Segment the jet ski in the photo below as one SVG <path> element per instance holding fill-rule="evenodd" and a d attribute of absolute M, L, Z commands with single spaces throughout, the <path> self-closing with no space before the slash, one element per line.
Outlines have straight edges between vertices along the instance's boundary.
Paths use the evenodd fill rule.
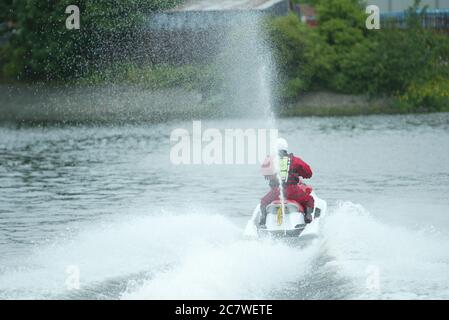
<path fill-rule="evenodd" d="M 295 201 L 285 200 L 284 201 L 278 200 L 272 202 L 267 208 L 267 215 L 265 227 L 261 228 L 260 223 L 261 212 L 260 207 L 260 203 L 254 210 L 251 218 L 248 222 L 244 232 L 244 236 L 251 238 L 262 238 L 266 237 L 279 238 L 301 238 L 307 236 L 315 236 L 318 232 L 319 221 L 326 213 L 327 207 L 327 203 L 312 192 L 311 194 L 315 201 L 315 207 L 312 216 L 312 222 L 307 224 L 305 221 L 304 208 Z"/>
<path fill-rule="evenodd" d="M 307 234 L 313 234 L 318 232 L 318 221 L 325 215 L 327 207 L 327 203 L 316 195 L 312 187 L 302 182 L 301 177 L 297 172 L 292 171 L 291 167 L 293 154 L 287 154 L 288 145 L 285 139 L 279 138 L 277 141 L 277 155 L 272 154 L 265 159 L 260 169 L 261 174 L 268 180 L 271 188 L 277 188 L 288 184 L 297 183 L 298 191 L 306 195 L 312 196 L 314 200 L 314 209 L 311 215 L 311 221 L 306 224 L 305 217 L 305 208 L 296 201 L 284 199 L 281 191 L 281 200 L 276 200 L 272 202 L 266 207 L 267 210 L 266 223 L 261 227 L 261 214 L 260 203 L 256 208 L 245 229 L 244 235 L 248 237 L 279 237 L 296 238 L 303 237 Z M 309 167 L 310 174 L 305 175 L 310 178 L 312 174 Z"/>

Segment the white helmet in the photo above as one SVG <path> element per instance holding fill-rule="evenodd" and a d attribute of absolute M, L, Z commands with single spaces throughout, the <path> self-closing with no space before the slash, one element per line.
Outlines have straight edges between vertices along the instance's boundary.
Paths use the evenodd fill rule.
<path fill-rule="evenodd" d="M 278 152 L 279 151 L 283 150 L 287 151 L 288 149 L 288 145 L 287 141 L 283 138 L 278 138 L 277 140 L 277 144 L 276 144 Z"/>

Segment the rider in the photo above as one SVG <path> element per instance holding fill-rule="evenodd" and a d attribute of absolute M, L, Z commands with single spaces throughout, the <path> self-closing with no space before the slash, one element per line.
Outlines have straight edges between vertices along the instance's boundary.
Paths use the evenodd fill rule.
<path fill-rule="evenodd" d="M 312 213 L 314 209 L 314 200 L 311 194 L 311 188 L 306 186 L 301 183 L 300 176 L 307 179 L 312 177 L 312 171 L 309 165 L 299 158 L 287 152 L 288 144 L 284 138 L 278 138 L 277 143 L 278 159 L 279 175 L 282 182 L 284 196 L 288 200 L 292 200 L 302 205 L 305 211 L 305 222 L 309 224 L 312 220 Z M 272 202 L 279 199 L 280 195 L 279 180 L 277 174 L 267 167 L 273 167 L 273 157 L 267 157 L 262 166 L 262 172 L 270 182 L 271 190 L 262 198 L 260 207 L 262 215 L 260 221 L 261 228 L 265 226 L 267 213 L 266 207 Z M 266 173 L 271 171 L 271 174 Z"/>

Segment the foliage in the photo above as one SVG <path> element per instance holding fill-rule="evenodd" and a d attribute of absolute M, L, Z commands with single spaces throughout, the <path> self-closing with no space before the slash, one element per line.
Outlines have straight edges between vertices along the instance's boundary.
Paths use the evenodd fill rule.
<path fill-rule="evenodd" d="M 396 97 L 401 111 L 422 110 L 447 110 L 449 86 L 449 37 L 434 32 L 421 26 L 422 17 L 426 12 L 426 7 L 421 8 L 419 0 L 406 12 L 406 28 L 389 28 L 378 30 L 367 30 L 365 26 L 366 13 L 359 0 L 296 0 L 295 3 L 307 3 L 315 6 L 318 18 L 318 27 L 313 28 L 303 24 L 295 14 L 270 19 L 266 26 L 270 37 L 279 72 L 278 81 L 278 95 L 285 101 L 293 101 L 306 91 L 321 89 L 341 93 Z M 84 78 L 85 83 L 102 83 L 111 81 L 138 84 L 154 89 L 178 86 L 201 91 L 204 95 L 212 95 L 222 81 L 218 70 L 211 65 L 161 66 L 140 67 L 132 63 L 123 64 L 120 60 L 135 41 L 135 33 L 146 13 L 171 7 L 183 0 L 77 0 L 81 13 L 81 30 L 71 31 L 65 29 L 65 8 L 73 1 L 3 0 L 0 4 L 0 21 L 14 21 L 14 34 L 7 43 L 0 47 L 0 75 L 8 79 L 69 80 Z"/>
<path fill-rule="evenodd" d="M 281 72 L 286 78 L 283 83 L 282 97 L 287 100 L 297 97 L 304 91 L 319 88 L 339 93 L 395 96 L 406 111 L 425 106 L 429 110 L 442 110 L 447 103 L 445 96 L 448 91 L 449 67 L 449 37 L 438 34 L 420 25 L 427 8 L 419 9 L 419 0 L 406 13 L 408 27 L 404 29 L 394 29 L 368 30 L 364 26 L 366 15 L 358 0 L 318 0 L 317 10 L 318 14 L 318 28 L 310 28 L 300 23 L 298 18 L 292 15 L 275 19 L 272 25 L 271 37 L 279 63 Z"/>
<path fill-rule="evenodd" d="M 326 55 L 325 51 L 329 49 L 318 35 L 305 25 L 301 23 L 293 13 L 288 16 L 279 18 L 272 20 L 269 26 L 269 30 L 273 45 L 274 52 L 281 75 L 281 93 L 283 97 L 290 98 L 294 98 L 301 92 L 309 89 L 312 84 L 320 83 L 325 75 L 331 68 L 329 61 L 325 59 Z"/>
<path fill-rule="evenodd" d="M 8 0 L 1 4 L 1 13 L 5 12 L 14 20 L 15 26 L 13 35 L 7 44 L 0 48 L 0 60 L 1 74 L 6 78 L 56 80 L 77 77 L 85 73 L 91 68 L 102 67 L 96 65 L 96 56 L 103 51 L 108 51 L 115 46 L 125 47 L 128 40 L 132 38 L 133 28 L 137 26 L 145 13 L 153 10 L 164 9 L 176 4 L 178 0 L 163 1 L 159 0 L 77 0 L 77 5 L 80 9 L 81 30 L 66 30 L 65 21 L 68 15 L 64 13 L 67 6 L 74 3 L 70 0 L 51 1 L 31 0 Z M 8 17 L 0 16 L 3 20 Z"/>
<path fill-rule="evenodd" d="M 410 111 L 414 110 L 423 111 L 449 111 L 449 78 L 437 77 L 437 78 L 421 83 L 412 83 L 399 98 L 400 104 L 405 111 Z"/>
<path fill-rule="evenodd" d="M 137 85 L 141 86 L 147 89 L 154 90 L 179 87 L 189 90 L 197 90 L 206 96 L 218 91 L 221 81 L 220 74 L 214 65 L 192 65 L 172 66 L 168 65 L 146 66 L 142 66 L 130 63 L 124 63 L 122 64 L 116 64 L 100 72 L 95 71 L 77 81 L 77 84 L 81 84 L 94 85 L 107 83 Z"/>
<path fill-rule="evenodd" d="M 12 19 L 13 19 L 14 15 L 14 13 L 12 9 L 13 0 L 2 0 L 0 3 L 0 23 L 7 20 Z"/>

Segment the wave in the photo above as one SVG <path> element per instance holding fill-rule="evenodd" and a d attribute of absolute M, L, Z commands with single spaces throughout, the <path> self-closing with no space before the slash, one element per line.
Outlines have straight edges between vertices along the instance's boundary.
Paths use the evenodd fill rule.
<path fill-rule="evenodd" d="M 341 202 L 327 219 L 323 227 L 323 234 L 325 238 L 327 252 L 332 258 L 330 264 L 339 272 L 340 276 L 345 277 L 350 280 L 357 289 L 352 293 L 351 298 L 376 299 L 436 299 L 449 297 L 449 264 L 448 239 L 433 230 L 419 232 L 403 227 L 393 226 L 383 223 L 375 218 L 361 206 L 348 202 Z"/>
<path fill-rule="evenodd" d="M 124 299 L 267 299 L 272 298 L 276 291 L 306 275 L 309 271 L 310 266 L 317 249 L 313 246 L 309 246 L 300 250 L 296 247 L 277 241 L 248 241 L 241 239 L 230 243 L 215 245 L 208 244 L 190 249 L 182 261 L 167 270 L 156 275 L 138 287 L 129 287 L 122 297 Z"/>
<path fill-rule="evenodd" d="M 137 299 L 364 299 L 449 298 L 449 254 L 447 250 L 448 241 L 443 235 L 430 231 L 419 232 L 382 223 L 360 206 L 349 202 L 341 202 L 323 219 L 319 237 L 299 245 L 273 240 L 244 240 L 240 223 L 222 215 L 190 210 L 188 214 L 169 213 L 153 209 L 156 214 L 131 218 L 120 218 L 113 222 L 91 226 L 72 238 L 58 241 L 51 245 L 37 248 L 31 256 L 19 260 L 0 272 L 0 297 L 4 299 L 50 298 Z M 74 266 L 79 272 L 80 290 L 68 290 L 67 279 Z"/>
<path fill-rule="evenodd" d="M 15 267 L 10 267 L 0 273 L 0 298 L 57 298 L 62 295 L 73 294 L 67 290 L 67 280 L 70 275 L 70 270 L 76 268 L 79 272 L 80 288 L 91 288 L 111 280 L 139 274 L 144 275 L 182 260 L 188 249 L 200 247 L 205 244 L 212 245 L 231 241 L 240 231 L 222 217 L 217 215 L 209 215 L 198 213 L 183 215 L 160 212 L 156 215 L 134 218 L 125 218 L 102 225 L 93 226 L 86 229 L 71 239 L 59 240 L 50 245 L 37 248 L 31 256 L 24 258 L 18 258 L 16 262 L 10 262 Z M 210 226 L 220 227 L 220 232 Z"/>

